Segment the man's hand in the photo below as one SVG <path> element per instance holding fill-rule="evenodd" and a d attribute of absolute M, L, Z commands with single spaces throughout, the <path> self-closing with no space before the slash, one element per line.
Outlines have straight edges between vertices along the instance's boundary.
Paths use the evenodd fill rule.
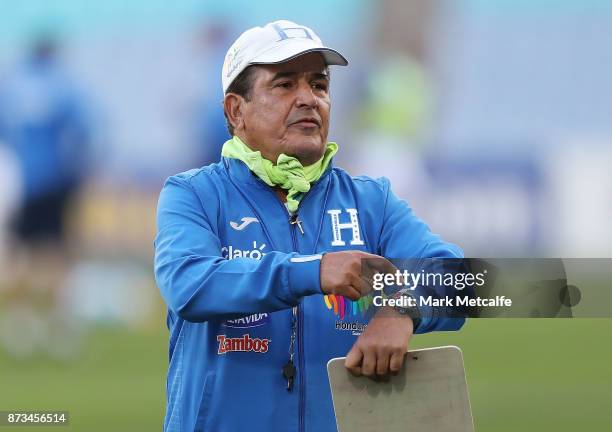
<path fill-rule="evenodd" d="M 372 280 L 374 272 L 393 272 L 397 269 L 386 258 L 360 251 L 339 251 L 325 254 L 321 260 L 320 269 L 320 277 L 321 289 L 324 294 L 330 294 L 341 295 L 353 300 L 357 300 L 363 296 L 368 294 L 372 288 Z M 367 258 L 367 261 L 361 261 Z"/>
<path fill-rule="evenodd" d="M 407 351 L 408 343 L 413 333 L 413 322 L 411 318 L 400 314 L 391 308 L 382 308 L 372 319 L 362 334 L 357 340 L 348 354 L 345 363 L 346 368 L 355 376 L 364 375 L 376 380 L 382 380 L 387 379 L 389 373 L 397 375 L 403 364 L 404 357 Z"/>

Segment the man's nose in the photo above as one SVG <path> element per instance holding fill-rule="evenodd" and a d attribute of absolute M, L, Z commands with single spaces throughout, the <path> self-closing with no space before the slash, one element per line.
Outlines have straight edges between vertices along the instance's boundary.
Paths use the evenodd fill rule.
<path fill-rule="evenodd" d="M 313 90 L 312 86 L 308 82 L 304 81 L 300 81 L 297 86 L 297 92 L 296 103 L 298 107 L 313 107 L 313 108 L 318 106 L 318 99 Z"/>

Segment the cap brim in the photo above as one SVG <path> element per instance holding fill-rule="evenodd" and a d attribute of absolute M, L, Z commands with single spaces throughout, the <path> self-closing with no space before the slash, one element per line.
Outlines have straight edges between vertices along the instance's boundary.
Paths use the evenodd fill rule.
<path fill-rule="evenodd" d="M 331 65 L 348 66 L 348 60 L 336 50 L 326 47 L 314 47 L 303 44 L 307 46 L 300 47 L 298 46 L 287 46 L 278 48 L 261 54 L 249 62 L 249 64 L 273 64 L 284 63 L 305 54 L 313 52 L 319 52 L 323 55 L 326 65 Z"/>

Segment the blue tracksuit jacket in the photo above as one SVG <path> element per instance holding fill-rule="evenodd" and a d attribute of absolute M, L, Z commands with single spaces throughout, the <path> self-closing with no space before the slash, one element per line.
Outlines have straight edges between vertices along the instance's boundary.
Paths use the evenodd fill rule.
<path fill-rule="evenodd" d="M 356 340 L 361 327 L 368 320 L 360 305 L 338 297 L 321 295 L 319 274 L 321 253 L 345 250 L 360 250 L 391 258 L 428 257 L 462 257 L 460 248 L 443 241 L 412 213 L 411 209 L 391 192 L 388 180 L 349 176 L 344 170 L 330 166 L 302 200 L 298 213 L 300 224 L 290 222 L 289 214 L 272 189 L 251 173 L 241 161 L 223 158 L 219 163 L 170 177 L 161 192 L 158 208 L 158 231 L 155 244 L 155 275 L 161 293 L 168 307 L 167 323 L 170 331 L 167 403 L 164 431 L 337 431 L 326 368 L 328 359 L 346 355 Z M 297 306 L 296 376 L 293 390 L 289 393 L 280 369 L 287 363 L 294 306 Z M 463 318 L 424 318 L 416 332 L 421 333 L 437 330 L 457 330 L 463 323 Z"/>

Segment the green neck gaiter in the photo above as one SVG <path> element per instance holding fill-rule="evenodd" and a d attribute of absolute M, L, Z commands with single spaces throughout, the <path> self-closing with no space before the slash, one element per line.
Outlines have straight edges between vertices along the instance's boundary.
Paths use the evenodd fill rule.
<path fill-rule="evenodd" d="M 338 150 L 338 144 L 331 142 L 327 143 L 326 149 L 322 158 L 314 164 L 304 167 L 297 158 L 283 154 L 279 155 L 276 165 L 272 162 L 262 157 L 261 152 L 251 150 L 237 135 L 224 143 L 221 154 L 225 157 L 238 159 L 245 163 L 251 171 L 267 184 L 272 187 L 278 186 L 288 191 L 287 196 L 287 208 L 292 213 L 297 211 L 300 201 L 304 194 L 309 191 L 311 184 L 317 181 L 326 169 L 331 159 Z"/>

